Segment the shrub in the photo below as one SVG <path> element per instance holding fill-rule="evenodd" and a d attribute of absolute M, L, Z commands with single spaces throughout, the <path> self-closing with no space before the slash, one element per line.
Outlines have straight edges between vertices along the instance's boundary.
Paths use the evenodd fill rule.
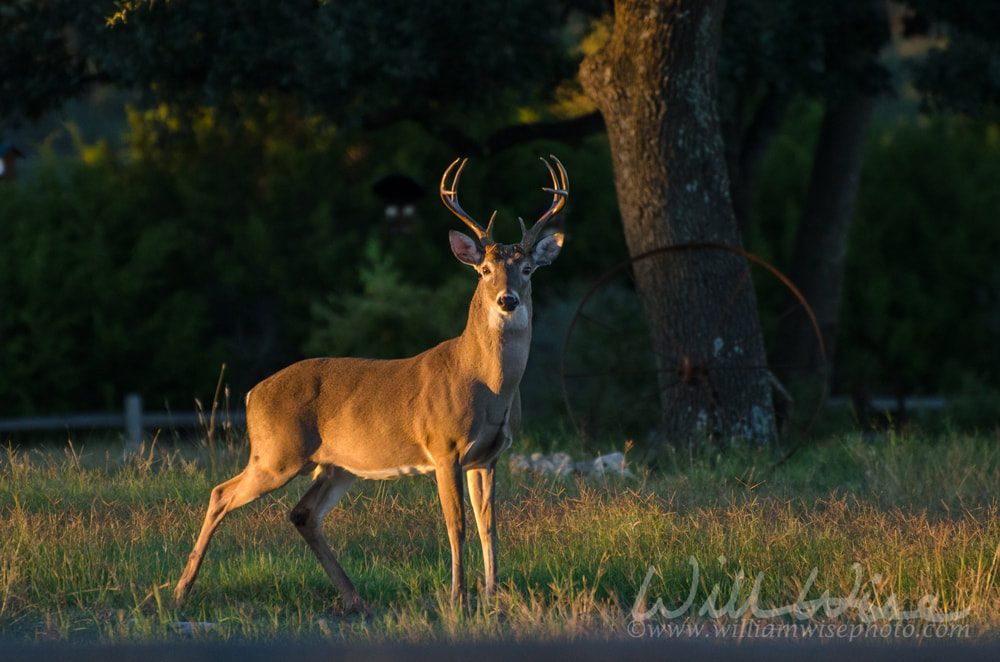
<path fill-rule="evenodd" d="M 368 264 L 361 269 L 362 292 L 331 294 L 312 304 L 313 329 L 304 346 L 305 354 L 329 356 L 357 356 L 373 358 L 399 358 L 412 356 L 462 332 L 476 281 L 473 273 L 458 274 L 448 279 L 443 286 L 433 287 L 414 283 L 397 268 L 393 257 L 385 254 L 377 242 L 371 241 L 366 245 L 365 256 Z"/>
<path fill-rule="evenodd" d="M 930 393 L 962 392 L 964 384 L 975 382 L 990 388 L 1000 387 L 1000 349 L 995 342 L 1000 326 L 1000 272 L 993 262 L 1000 245 L 995 216 L 1000 204 L 1000 131 L 995 121 L 938 116 L 896 120 L 871 127 L 856 210 L 849 241 L 833 389 L 845 393 L 860 388 L 873 392 Z M 821 115 L 817 106 L 799 106 L 766 157 L 755 193 L 752 250 L 774 261 L 779 268 L 787 269 L 810 166 L 811 148 Z"/>
<path fill-rule="evenodd" d="M 417 128 L 406 125 L 360 135 L 343 133 L 318 119 L 302 119 L 279 107 L 238 129 L 216 124 L 212 111 L 204 110 L 180 123 L 167 108 L 131 114 L 126 153 L 116 155 L 104 145 L 77 144 L 77 159 L 47 158 L 34 175 L 4 188 L 0 207 L 0 416 L 120 408 L 125 392 L 140 391 L 151 408 L 169 400 L 174 408 L 189 409 L 194 398 L 211 399 L 222 362 L 236 400 L 260 379 L 309 352 L 397 356 L 415 353 L 461 331 L 475 277 L 448 255 L 447 231 L 460 226 L 436 198 L 437 178 L 454 155 Z M 574 185 L 567 229 L 573 248 L 546 276 L 546 290 L 555 294 L 574 278 L 588 279 L 624 256 L 624 242 L 617 217 L 604 139 L 594 139 L 575 149 L 527 145 L 495 159 L 478 159 L 463 179 L 462 199 L 478 217 L 501 200 L 497 238 L 514 241 L 516 213 L 528 218 L 547 207 L 547 173 L 536 157 L 554 150 L 572 171 Z M 379 176 L 396 171 L 424 179 L 427 195 L 419 203 L 412 233 L 396 237 L 387 231 L 382 205 L 370 188 Z"/>

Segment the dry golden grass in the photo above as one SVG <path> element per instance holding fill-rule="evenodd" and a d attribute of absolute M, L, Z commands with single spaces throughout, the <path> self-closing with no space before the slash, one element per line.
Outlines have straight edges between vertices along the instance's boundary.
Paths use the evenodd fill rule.
<path fill-rule="evenodd" d="M 241 469 L 241 450 L 155 450 L 123 463 L 106 450 L 8 450 L 0 459 L 0 635 L 4 640 L 157 641 L 184 639 L 336 639 L 352 642 L 507 639 L 626 638 L 631 635 L 699 637 L 725 628 L 775 626 L 858 625 L 870 608 L 916 612 L 925 596 L 935 596 L 934 613 L 960 615 L 958 632 L 928 630 L 878 635 L 878 641 L 925 637 L 982 639 L 994 636 L 1000 623 L 1000 532 L 997 496 L 1000 492 L 1000 445 L 986 435 L 927 439 L 915 436 L 866 441 L 859 436 L 831 439 L 808 449 L 777 470 L 769 453 L 737 452 L 722 456 L 672 458 L 655 473 L 640 468 L 637 479 L 544 478 L 502 471 L 499 508 L 501 589 L 493 605 L 476 601 L 482 566 L 476 536 L 469 535 L 467 572 L 473 600 L 469 613 L 454 610 L 447 599 L 450 556 L 432 479 L 359 483 L 327 521 L 328 538 L 372 610 L 366 617 L 343 613 L 337 593 L 286 518 L 307 483 L 303 480 L 232 514 L 220 528 L 189 601 L 178 610 L 169 598 L 204 514 L 210 487 Z M 756 602 L 762 610 L 830 599 L 809 618 L 755 616 L 747 609 L 757 580 Z M 675 618 L 636 619 L 632 611 L 683 606 L 692 589 L 692 557 L 699 573 L 691 607 Z M 926 618 L 877 619 L 876 625 L 925 624 Z M 857 600 L 832 615 L 830 602 L 850 596 Z M 651 568 L 643 600 L 635 603 Z M 186 634 L 189 623 L 210 623 Z M 724 612 L 713 617 L 706 604 Z"/>

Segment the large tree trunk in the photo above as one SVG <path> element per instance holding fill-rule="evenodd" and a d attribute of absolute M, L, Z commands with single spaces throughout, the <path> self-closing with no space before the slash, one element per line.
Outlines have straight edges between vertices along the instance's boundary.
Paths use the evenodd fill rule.
<path fill-rule="evenodd" d="M 789 102 L 789 95 L 777 85 L 773 83 L 768 85 L 763 97 L 754 110 L 753 118 L 745 128 L 739 118 L 742 108 L 736 108 L 739 125 L 733 135 L 728 137 L 727 164 L 730 181 L 732 202 L 741 236 L 746 239 L 750 224 L 751 199 L 755 180 L 762 160 L 768 149 L 781 127 Z"/>
<path fill-rule="evenodd" d="M 878 53 L 889 37 L 887 6 L 882 0 L 868 0 L 860 5 L 843 4 L 838 6 L 837 19 L 824 37 L 827 44 L 827 69 L 853 80 L 850 86 L 834 86 L 829 90 L 793 255 L 790 276 L 814 310 L 825 350 L 826 365 L 832 365 L 835 352 L 841 294 L 849 233 L 857 196 L 868 127 L 880 88 L 877 63 Z M 801 310 L 780 320 L 771 361 L 779 379 L 794 390 L 829 379 L 811 322 Z"/>
<path fill-rule="evenodd" d="M 873 96 L 857 93 L 827 107 L 821 127 L 809 184 L 797 235 L 790 275 L 812 308 L 819 326 L 828 364 L 833 360 L 837 333 L 842 284 L 850 225 L 854 212 L 867 130 L 874 103 Z M 801 309 L 781 318 L 776 335 L 773 362 L 777 376 L 787 385 L 794 388 L 803 386 L 802 381 L 818 377 L 826 380 L 825 365 L 812 323 Z"/>
<path fill-rule="evenodd" d="M 628 247 L 633 257 L 662 246 L 695 241 L 741 246 L 730 198 L 726 164 L 717 111 L 715 63 L 719 45 L 724 0 L 616 0 L 614 34 L 605 48 L 583 60 L 580 82 L 605 119 L 613 161 L 616 188 Z M 661 439 L 677 445 L 704 436 L 727 442 L 741 437 L 764 442 L 774 437 L 774 416 L 753 287 L 745 279 L 746 262 L 732 253 L 699 250 L 694 259 L 651 259 L 635 263 L 636 287 L 650 323 L 653 348 L 657 356 L 662 408 Z"/>

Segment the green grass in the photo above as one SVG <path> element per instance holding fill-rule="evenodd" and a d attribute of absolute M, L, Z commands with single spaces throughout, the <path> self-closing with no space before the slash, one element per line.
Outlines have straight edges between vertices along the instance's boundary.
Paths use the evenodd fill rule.
<path fill-rule="evenodd" d="M 809 446 L 777 469 L 773 454 L 747 450 L 721 454 L 675 453 L 652 471 L 639 467 L 635 479 L 546 478 L 510 473 L 502 462 L 498 510 L 501 589 L 494 605 L 482 605 L 476 598 L 483 565 L 470 514 L 466 569 L 473 603 L 468 613 L 454 610 L 448 600 L 450 557 L 433 478 L 359 482 L 327 520 L 327 536 L 372 611 L 366 617 L 344 613 L 339 596 L 286 516 L 308 484 L 304 478 L 230 515 L 218 531 L 194 589 L 182 608 L 172 605 L 172 591 L 201 523 L 211 487 L 241 470 L 246 451 L 240 444 L 216 451 L 194 445 L 151 451 L 123 463 L 115 445 L 0 450 L 0 641 L 124 641 L 334 639 L 348 642 L 628 638 L 638 627 L 630 613 L 649 569 L 654 569 L 640 609 L 650 610 L 659 598 L 668 609 L 684 604 L 692 584 L 691 556 L 700 570 L 693 607 L 677 619 L 660 616 L 641 624 L 647 637 L 658 627 L 747 625 L 747 618 L 698 614 L 715 589 L 717 607 L 744 604 L 758 575 L 760 607 L 791 606 L 805 589 L 805 599 L 849 597 L 858 576 L 864 603 L 915 611 L 924 595 L 937 596 L 936 612 L 969 612 L 958 622 L 962 638 L 993 639 L 1000 624 L 1000 445 L 995 434 L 922 436 L 914 433 L 868 440 L 859 435 L 840 436 Z M 836 616 L 822 610 L 803 622 L 788 616 L 756 620 L 756 627 L 771 624 L 860 624 L 864 618 L 853 606 Z M 573 447 L 572 438 L 537 432 L 520 442 L 521 450 Z M 177 631 L 179 622 L 211 623 L 213 627 L 186 634 Z"/>

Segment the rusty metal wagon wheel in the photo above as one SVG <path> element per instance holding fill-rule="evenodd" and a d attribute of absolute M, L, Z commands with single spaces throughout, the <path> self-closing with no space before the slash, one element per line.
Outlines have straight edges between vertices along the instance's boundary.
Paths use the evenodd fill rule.
<path fill-rule="evenodd" d="M 779 434 L 785 439 L 804 438 L 820 416 L 825 400 L 825 356 L 822 338 L 814 313 L 793 283 L 777 269 L 759 257 L 736 247 L 704 242 L 690 242 L 659 248 L 629 259 L 609 269 L 590 286 L 574 313 L 563 344 L 561 371 L 564 400 L 572 424 L 585 440 L 632 438 L 642 445 L 656 431 L 664 409 L 684 400 L 681 389 L 712 389 L 712 383 L 727 371 L 751 371 L 771 381 Z M 754 288 L 766 347 L 770 348 L 780 319 L 790 314 L 805 314 L 812 325 L 819 356 L 824 363 L 819 377 L 793 392 L 774 375 L 794 366 L 757 365 L 728 358 L 724 361 L 717 359 L 719 351 L 711 346 L 716 333 L 706 333 L 697 340 L 681 343 L 668 327 L 662 329 L 671 340 L 671 347 L 654 352 L 649 325 L 634 286 L 633 269 L 640 261 L 695 261 L 707 259 L 708 253 L 721 251 L 744 258 L 745 268 L 728 282 L 730 306 L 723 306 L 709 328 L 722 329 L 733 302 L 743 288 Z M 678 378 L 672 391 L 661 391 L 657 373 L 662 370 L 674 371 Z M 672 271 L 683 274 L 697 273 L 694 269 L 679 268 Z M 669 320 L 655 320 L 658 325 L 669 325 Z"/>

